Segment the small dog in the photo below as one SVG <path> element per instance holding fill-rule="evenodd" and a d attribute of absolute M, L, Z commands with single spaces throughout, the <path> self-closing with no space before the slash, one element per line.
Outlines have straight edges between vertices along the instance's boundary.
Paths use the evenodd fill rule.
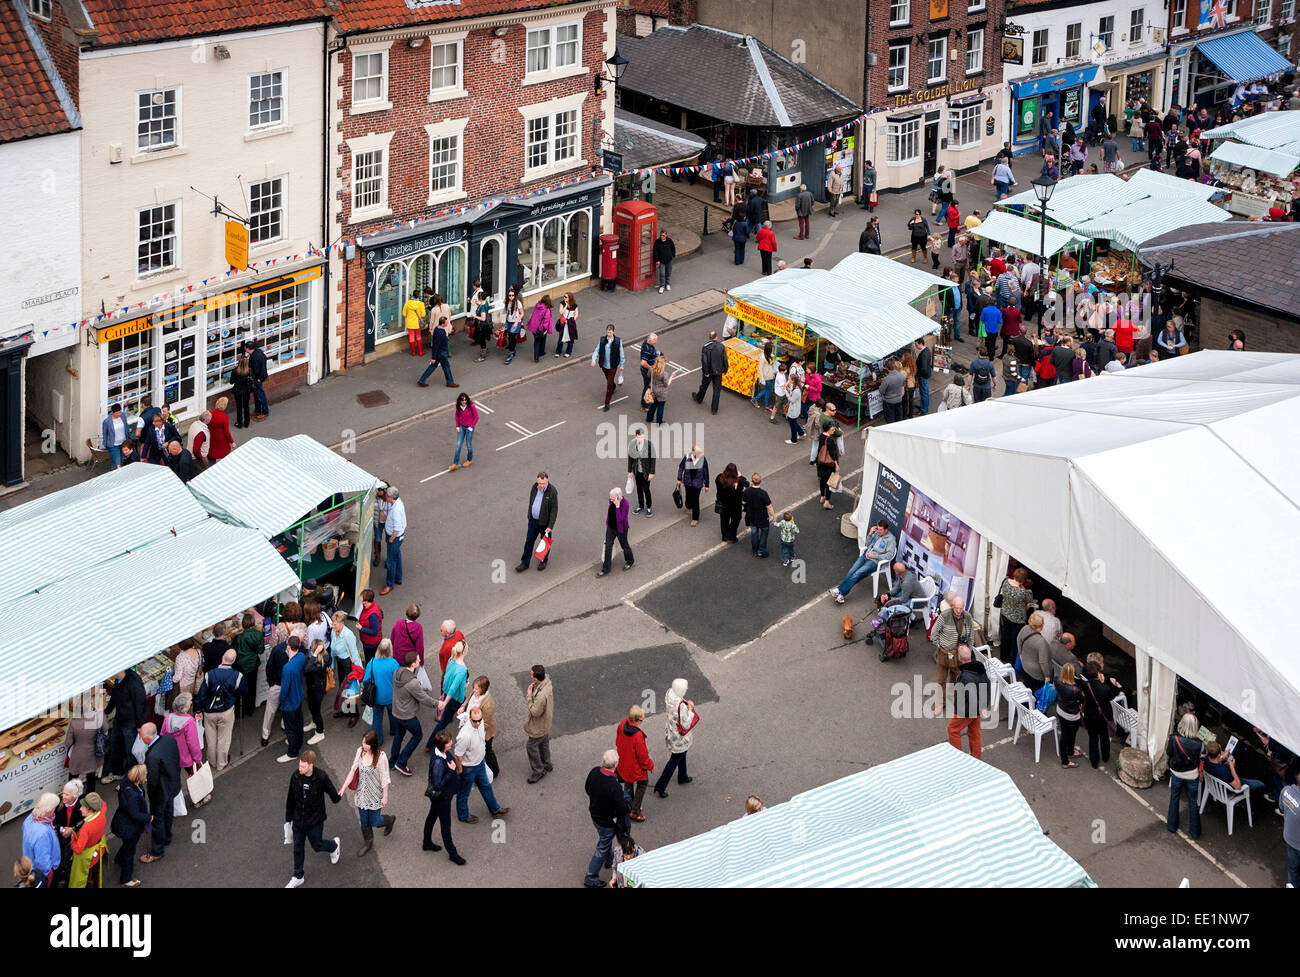
<path fill-rule="evenodd" d="M 843 615 L 842 624 L 843 636 L 844 640 L 849 641 L 853 640 L 855 635 L 853 619 L 851 615 Z"/>

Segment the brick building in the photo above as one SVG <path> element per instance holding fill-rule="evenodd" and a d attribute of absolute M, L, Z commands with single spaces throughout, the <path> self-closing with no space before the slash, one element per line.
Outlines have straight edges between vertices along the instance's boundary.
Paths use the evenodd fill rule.
<path fill-rule="evenodd" d="M 610 178 L 592 174 L 602 142 L 613 135 L 613 86 L 596 84 L 615 48 L 615 0 L 467 0 L 459 4 L 408 4 L 403 0 L 357 0 L 335 9 L 331 84 L 335 139 L 331 170 L 332 239 L 355 242 L 334 259 L 341 273 L 334 295 L 339 318 L 335 340 L 340 367 L 361 362 L 364 357 L 405 348 L 401 307 L 412 292 L 429 285 L 461 316 L 475 280 L 481 280 L 499 310 L 509 284 L 519 283 L 526 299 L 582 287 L 591 279 L 599 233 L 610 227 Z"/>
<path fill-rule="evenodd" d="M 1207 6 L 1203 22 L 1201 4 L 1193 0 L 1170 0 L 1167 10 L 1169 33 L 1169 61 L 1166 73 L 1165 104 L 1214 106 L 1231 98 L 1238 84 L 1294 69 L 1297 44 L 1296 9 L 1300 0 L 1216 0 Z"/>

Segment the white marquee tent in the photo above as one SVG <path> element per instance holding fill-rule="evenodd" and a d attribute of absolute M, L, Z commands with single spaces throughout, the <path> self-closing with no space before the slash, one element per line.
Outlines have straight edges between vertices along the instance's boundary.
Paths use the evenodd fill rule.
<path fill-rule="evenodd" d="M 1155 664 L 1150 674 L 1170 669 L 1289 746 L 1300 749 L 1300 645 L 1288 615 L 1268 599 L 1300 593 L 1300 565 L 1294 548 L 1300 496 L 1300 454 L 1290 449 L 1291 434 L 1300 427 L 1300 355 L 1203 351 L 1188 356 L 873 429 L 866 449 L 871 463 L 887 466 L 931 496 L 999 548 L 1027 564 L 1138 648 L 1140 679 L 1145 655 Z M 1152 683 L 1153 702 L 1139 701 L 1153 751 L 1164 741 L 1172 680 Z"/>

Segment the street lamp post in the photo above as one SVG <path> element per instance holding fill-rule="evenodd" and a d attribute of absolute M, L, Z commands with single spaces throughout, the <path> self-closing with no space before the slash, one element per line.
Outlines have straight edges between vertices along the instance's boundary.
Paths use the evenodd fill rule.
<path fill-rule="evenodd" d="M 1037 299 L 1039 307 L 1039 324 L 1041 333 L 1044 318 L 1048 263 L 1046 252 L 1046 221 L 1047 205 L 1054 191 L 1057 181 L 1044 174 L 1030 181 L 1039 204 L 1040 214 L 1040 259 L 1039 282 Z"/>

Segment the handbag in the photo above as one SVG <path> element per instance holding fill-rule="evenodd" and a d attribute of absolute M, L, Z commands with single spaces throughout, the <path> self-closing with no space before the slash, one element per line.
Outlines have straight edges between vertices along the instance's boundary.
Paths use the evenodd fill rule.
<path fill-rule="evenodd" d="M 725 514 L 725 508 L 724 504 L 720 501 L 715 501 L 713 508 L 714 513 L 720 515 Z"/>
<path fill-rule="evenodd" d="M 833 464 L 834 460 L 831 456 L 829 450 L 828 442 L 823 442 L 818 451 L 816 459 L 818 463 L 825 464 Z"/>
<path fill-rule="evenodd" d="M 357 763 L 352 770 L 352 774 L 347 783 L 346 788 L 347 790 L 356 791 L 359 786 L 359 757 Z"/>
<path fill-rule="evenodd" d="M 336 689 L 337 683 L 335 672 L 333 668 L 326 668 L 325 687 L 326 692 Z"/>
<path fill-rule="evenodd" d="M 647 388 L 642 397 L 643 403 L 647 407 L 652 406 L 655 402 L 655 398 L 653 392 L 650 388 Z"/>
<path fill-rule="evenodd" d="M 365 706 L 369 707 L 375 705 L 377 701 L 377 685 L 373 679 L 368 678 L 363 681 L 360 697 L 361 703 Z"/>
<path fill-rule="evenodd" d="M 681 709 L 684 704 L 683 702 L 679 702 L 676 719 L 676 726 L 679 736 L 684 736 L 691 732 L 700 720 L 699 712 L 692 709 L 693 717 L 692 721 L 689 726 L 683 727 L 681 721 Z"/>
<path fill-rule="evenodd" d="M 1113 719 L 1107 718 L 1092 688 L 1091 680 L 1086 680 L 1085 685 L 1099 713 L 1105 721 L 1109 737 L 1113 739 L 1117 731 L 1117 724 Z"/>
<path fill-rule="evenodd" d="M 993 606 L 1000 609 L 1003 605 L 1003 595 L 1000 589 L 993 601 Z"/>
<path fill-rule="evenodd" d="M 677 509 L 684 509 L 684 501 L 682 492 L 680 487 L 675 487 L 672 493 L 672 497 L 674 504 Z"/>
<path fill-rule="evenodd" d="M 832 472 L 828 478 L 827 482 L 828 488 L 832 491 L 837 492 L 841 491 L 842 478 L 839 472 Z"/>
<path fill-rule="evenodd" d="M 109 755 L 111 747 L 110 735 L 102 728 L 96 731 L 94 738 L 94 755 L 101 758 Z"/>
<path fill-rule="evenodd" d="M 186 779 L 185 784 L 192 802 L 201 801 L 213 792 L 213 773 L 210 763 L 205 761 Z"/>

